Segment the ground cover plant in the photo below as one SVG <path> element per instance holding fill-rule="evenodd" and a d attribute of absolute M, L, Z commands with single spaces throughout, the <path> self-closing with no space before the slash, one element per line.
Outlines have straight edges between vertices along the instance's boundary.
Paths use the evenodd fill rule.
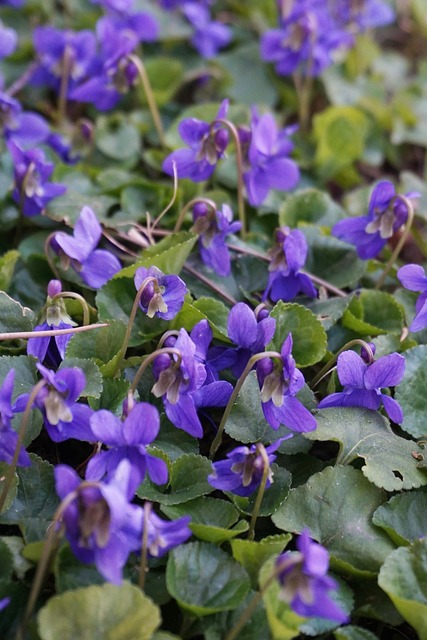
<path fill-rule="evenodd" d="M 311 637 L 357 640 L 427 638 L 427 465 L 425 460 L 427 397 L 426 165 L 427 27 L 423 1 L 373 0 L 61 0 L 0 0 L 0 638 L 27 640 L 174 640 L 282 640 Z"/>

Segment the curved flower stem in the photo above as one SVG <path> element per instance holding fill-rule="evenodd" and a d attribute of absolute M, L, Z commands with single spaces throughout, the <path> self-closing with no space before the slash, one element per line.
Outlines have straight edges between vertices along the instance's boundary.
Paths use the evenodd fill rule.
<path fill-rule="evenodd" d="M 298 272 L 304 274 L 311 279 L 313 283 L 323 287 L 336 295 L 336 296 L 346 298 L 348 294 L 344 291 L 325 280 L 308 272 L 302 269 Z"/>
<path fill-rule="evenodd" d="M 12 340 L 16 339 L 39 338 L 78 333 L 90 330 L 109 326 L 109 323 L 99 323 L 76 327 L 72 327 L 65 329 L 57 329 L 37 331 L 21 332 L 0 333 L 0 340 Z"/>
<path fill-rule="evenodd" d="M 0 496 L 0 513 L 1 513 L 8 493 L 10 488 L 17 465 L 19 456 L 25 436 L 30 412 L 34 401 L 41 388 L 46 384 L 45 379 L 41 380 L 35 385 L 30 394 L 24 411 L 19 432 L 19 434 L 12 460 L 5 474 L 4 484 L 2 492 Z"/>
<path fill-rule="evenodd" d="M 63 124 L 65 118 L 67 101 L 67 95 L 69 82 L 73 60 L 73 54 L 71 48 L 66 44 L 62 60 L 62 69 L 58 105 L 58 109 L 57 120 L 59 125 Z"/>
<path fill-rule="evenodd" d="M 300 126 L 303 133 L 308 131 L 309 127 L 311 94 L 312 94 L 313 77 L 310 74 L 304 77 L 299 73 L 297 72 L 293 74 L 293 78 L 297 96 L 298 104 L 298 117 Z"/>
<path fill-rule="evenodd" d="M 148 571 L 147 561 L 148 557 L 148 520 L 151 510 L 152 503 L 146 502 L 143 509 L 144 513 L 143 526 L 143 533 L 142 540 L 141 557 L 139 573 L 139 585 L 142 591 L 144 590 L 145 582 L 145 578 Z"/>
<path fill-rule="evenodd" d="M 316 375 L 313 379 L 310 385 L 310 389 L 314 389 L 324 377 L 332 368 L 335 364 L 340 354 L 345 351 L 356 345 L 361 345 L 367 352 L 369 356 L 370 364 L 374 361 L 374 355 L 371 348 L 368 343 L 361 339 L 354 339 L 345 344 L 342 348 L 340 348 L 337 352 L 324 366 Z"/>
<path fill-rule="evenodd" d="M 51 241 L 55 236 L 57 232 L 52 232 L 54 233 L 49 234 L 46 239 L 44 245 L 45 253 L 47 261 L 52 271 L 56 278 L 56 279 L 61 280 L 61 277 L 50 255 L 50 245 Z"/>
<path fill-rule="evenodd" d="M 157 104 L 155 100 L 153 91 L 144 65 L 142 61 L 135 55 L 131 54 L 127 56 L 128 60 L 134 64 L 139 74 L 148 104 L 159 138 L 161 144 L 164 148 L 166 146 L 165 135 Z"/>
<path fill-rule="evenodd" d="M 160 349 L 163 347 L 164 343 L 169 337 L 173 336 L 177 337 L 179 335 L 179 331 L 177 330 L 167 330 L 161 337 L 159 341 L 156 350 Z"/>
<path fill-rule="evenodd" d="M 265 448 L 262 443 L 257 443 L 256 447 L 258 452 L 261 456 L 264 464 L 262 477 L 260 485 L 258 489 L 256 500 L 253 508 L 250 525 L 248 532 L 248 540 L 253 540 L 255 532 L 255 527 L 257 519 L 263 498 L 269 474 L 270 468 L 269 458 Z"/>
<path fill-rule="evenodd" d="M 245 239 L 247 235 L 246 224 L 246 220 L 244 198 L 243 162 L 243 156 L 238 131 L 234 124 L 228 120 L 220 118 L 214 121 L 211 126 L 212 127 L 216 124 L 221 124 L 227 127 L 231 134 L 235 143 L 238 185 L 238 214 L 241 225 L 241 235 L 242 239 Z"/>
<path fill-rule="evenodd" d="M 196 197 L 189 201 L 183 208 L 180 212 L 174 228 L 174 232 L 178 232 L 181 228 L 182 224 L 186 214 L 193 206 L 200 203 L 204 204 L 212 210 L 215 216 L 217 207 L 214 201 L 208 198 Z"/>
<path fill-rule="evenodd" d="M 32 62 L 19 78 L 7 89 L 6 94 L 12 97 L 27 85 L 38 65 L 38 62 Z"/>
<path fill-rule="evenodd" d="M 408 210 L 408 218 L 403 232 L 397 244 L 380 277 L 375 286 L 375 290 L 381 289 L 388 274 L 404 245 L 408 237 L 414 218 L 414 208 L 411 201 L 403 195 L 399 195 L 398 198 L 404 202 Z"/>
<path fill-rule="evenodd" d="M 80 302 L 82 308 L 83 314 L 83 325 L 85 326 L 89 325 L 90 321 L 90 313 L 89 306 L 87 302 L 80 294 L 73 292 L 65 291 L 67 292 L 61 292 L 55 295 L 52 299 L 52 301 L 60 300 L 62 298 L 71 298 L 76 300 Z"/>
<path fill-rule="evenodd" d="M 178 359 L 177 363 L 176 363 L 179 368 L 182 360 L 182 356 L 181 351 L 175 348 L 171 347 L 162 347 L 164 348 L 158 349 L 144 357 L 144 359 L 141 364 L 135 376 L 131 386 L 129 390 L 130 393 L 134 393 L 143 374 L 149 364 L 158 356 L 162 354 L 166 354 L 177 355 Z"/>
<path fill-rule="evenodd" d="M 214 291 L 221 297 L 230 304 L 234 306 L 238 302 L 235 298 L 221 289 L 217 284 L 213 282 L 208 278 L 197 271 L 191 267 L 186 263 L 184 266 L 184 270 L 191 274 L 209 287 Z"/>
<path fill-rule="evenodd" d="M 147 216 L 147 227 L 150 234 L 151 235 L 157 225 L 164 216 L 172 207 L 176 199 L 178 190 L 178 176 L 176 164 L 173 160 L 172 162 L 173 176 L 173 192 L 172 197 L 169 203 L 163 210 L 155 219 L 152 224 L 148 228 L 148 213 Z"/>
<path fill-rule="evenodd" d="M 226 406 L 216 435 L 211 445 L 209 456 L 212 460 L 222 442 L 222 437 L 226 422 L 230 414 L 239 392 L 247 376 L 256 362 L 265 358 L 277 358 L 281 359 L 280 353 L 273 351 L 265 351 L 267 352 L 258 353 L 251 356 L 245 368 L 237 381 L 234 389 Z"/>

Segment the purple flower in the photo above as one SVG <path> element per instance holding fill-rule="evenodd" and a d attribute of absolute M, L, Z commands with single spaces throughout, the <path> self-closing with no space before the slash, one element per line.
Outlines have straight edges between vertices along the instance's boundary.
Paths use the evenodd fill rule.
<path fill-rule="evenodd" d="M 14 408 L 12 408 L 12 398 L 14 382 L 15 370 L 11 369 L 6 376 L 0 389 L 0 460 L 9 464 L 12 462 L 18 441 L 18 434 L 13 428 L 11 422 L 14 412 Z M 29 466 L 31 462 L 28 454 L 22 446 L 21 448 L 17 463 L 18 466 Z"/>
<path fill-rule="evenodd" d="M 187 292 L 187 287 L 180 277 L 176 275 L 164 275 L 162 271 L 154 266 L 147 268 L 141 267 L 136 270 L 134 278 L 134 283 L 137 290 L 144 286 L 139 303 L 142 310 L 151 318 L 155 316 L 164 320 L 170 320 L 174 318 L 183 306 L 184 298 Z"/>
<path fill-rule="evenodd" d="M 142 537 L 142 508 L 129 504 L 130 496 L 133 496 L 136 488 L 131 479 L 131 464 L 126 460 L 122 460 L 109 484 L 94 481 L 89 477 L 83 482 L 74 470 L 65 465 L 56 465 L 54 472 L 57 493 L 61 499 L 69 501 L 63 513 L 62 520 L 69 543 L 75 556 L 84 564 L 95 563 L 98 570 L 105 579 L 115 584 L 120 584 L 122 579 L 122 571 L 130 552 L 140 550 Z M 72 500 L 70 494 L 76 496 Z"/>
<path fill-rule="evenodd" d="M 205 364 L 196 355 L 198 349 L 195 343 L 184 329 L 181 329 L 173 346 L 181 353 L 181 359 L 176 353 L 172 356 L 165 354 L 159 355 L 155 360 L 153 368 L 154 375 L 157 381 L 151 390 L 156 397 L 162 397 L 167 417 L 175 426 L 196 437 L 202 437 L 204 431 L 196 411 L 203 407 L 226 406 L 232 391 L 232 385 L 224 381 L 216 381 L 206 384 L 208 374 Z"/>
<path fill-rule="evenodd" d="M 262 359 L 257 364 L 257 376 L 261 391 L 261 397 L 262 407 L 265 418 L 272 428 L 277 430 L 281 424 L 296 432 L 304 432 L 316 430 L 317 425 L 316 420 L 295 396 L 304 385 L 304 376 L 296 367 L 294 358 L 292 356 L 292 336 L 290 333 L 282 345 L 280 362 L 274 362 L 269 358 Z"/>
<path fill-rule="evenodd" d="M 217 21 L 211 20 L 209 9 L 198 2 L 184 2 L 182 9 L 183 13 L 194 29 L 194 33 L 191 39 L 192 44 L 203 58 L 213 58 L 218 52 L 218 50 L 228 45 L 232 38 L 232 33 L 229 27 Z"/>
<path fill-rule="evenodd" d="M 213 463 L 213 474 L 208 476 L 208 482 L 214 487 L 223 491 L 229 491 L 239 496 L 246 497 L 252 494 L 260 485 L 263 477 L 265 466 L 265 456 L 262 455 L 260 448 L 265 446 L 259 443 L 249 446 L 240 446 L 227 453 L 228 460 L 224 460 Z M 269 466 L 266 487 L 267 489 L 273 481 L 273 475 L 270 466 L 276 457 L 273 453 L 286 438 L 280 438 L 279 440 L 265 448 L 265 453 L 268 458 Z"/>
<path fill-rule="evenodd" d="M 276 320 L 268 315 L 256 314 L 246 303 L 237 303 L 230 311 L 228 318 L 228 336 L 238 347 L 213 347 L 209 353 L 209 360 L 212 367 L 218 371 L 230 368 L 234 376 L 239 378 L 252 355 L 263 351 L 274 335 L 276 324 Z"/>
<path fill-rule="evenodd" d="M 159 458 L 149 454 L 145 446 L 151 444 L 158 434 L 160 427 L 159 411 L 153 406 L 147 403 L 132 403 L 133 407 L 127 410 L 123 421 L 106 410 L 97 411 L 91 416 L 90 421 L 91 430 L 97 440 L 109 446 L 108 450 L 99 452 L 88 464 L 88 473 L 92 479 L 99 480 L 112 477 L 121 460 L 126 459 L 131 463 L 131 475 L 135 485 L 139 485 L 144 479 L 147 471 L 152 481 L 157 484 L 166 484 L 168 476 L 167 464 Z"/>
<path fill-rule="evenodd" d="M 395 353 L 382 357 L 370 364 L 366 363 L 358 354 L 351 350 L 340 353 L 337 363 L 337 371 L 340 382 L 344 387 L 343 391 L 331 394 L 322 400 L 318 405 L 318 409 L 337 406 L 365 408 L 378 411 L 382 403 L 386 412 L 392 421 L 399 424 L 403 421 L 403 414 L 399 403 L 388 395 L 381 392 L 381 388 L 397 386 L 403 378 L 405 367 L 405 359 L 402 355 Z"/>
<path fill-rule="evenodd" d="M 0 19 L 0 59 L 8 56 L 12 54 L 16 48 L 18 40 L 16 32 L 12 29 L 4 26 Z"/>
<path fill-rule="evenodd" d="M 193 218 L 194 222 L 193 229 L 196 233 L 200 234 L 199 241 L 199 246 L 201 257 L 204 263 L 215 271 L 218 275 L 223 276 L 229 275 L 231 270 L 229 250 L 226 244 L 226 239 L 229 234 L 238 232 L 241 228 L 241 222 L 237 221 L 233 222 L 233 213 L 230 207 L 226 204 L 222 204 L 222 210 L 215 209 L 215 214 L 210 207 L 203 203 L 197 203 L 193 209 Z"/>
<path fill-rule="evenodd" d="M 48 203 L 54 198 L 63 194 L 66 190 L 66 186 L 55 183 L 49 183 L 48 180 L 53 172 L 54 165 L 45 161 L 44 153 L 39 149 L 31 149 L 27 151 L 23 151 L 10 140 L 7 145 L 13 161 L 14 167 L 14 175 L 15 183 L 12 195 L 13 199 L 22 207 L 22 215 L 30 217 L 40 214 Z"/>
<path fill-rule="evenodd" d="M 223 157 L 228 143 L 228 132 L 219 124 L 210 123 L 194 118 L 187 118 L 180 122 L 178 130 L 184 142 L 188 145 L 189 149 L 180 149 L 171 153 L 163 162 L 163 171 L 169 175 L 173 176 L 173 163 L 175 163 L 179 178 L 189 178 L 195 182 L 207 180 L 212 174 L 219 159 Z M 228 110 L 228 100 L 223 100 L 214 121 L 225 118 Z"/>
<path fill-rule="evenodd" d="M 2 610 L 10 604 L 11 598 L 9 597 L 5 597 L 0 600 L 0 611 Z"/>
<path fill-rule="evenodd" d="M 370 198 L 368 215 L 342 220 L 335 224 L 331 233 L 340 239 L 355 245 L 359 258 L 366 259 L 375 257 L 399 228 L 407 222 L 408 216 L 408 203 L 397 194 L 394 185 L 388 181 L 381 181 L 375 187 Z M 418 198 L 419 194 L 415 192 L 405 194 L 406 199 Z"/>
<path fill-rule="evenodd" d="M 315 288 L 310 279 L 306 274 L 298 272 L 304 265 L 306 260 L 308 248 L 304 234 L 299 230 L 291 230 L 287 227 L 282 227 L 276 231 L 276 242 L 270 253 L 271 259 L 269 267 L 269 278 L 267 286 L 263 296 L 264 301 L 268 297 L 275 302 L 279 300 L 289 301 L 294 299 L 300 292 L 309 297 L 316 297 L 317 293 Z"/>
<path fill-rule="evenodd" d="M 143 508 L 144 512 L 143 525 L 144 533 L 146 533 L 147 543 L 147 549 L 149 557 L 156 558 L 162 557 L 171 549 L 186 541 L 191 535 L 191 530 L 187 527 L 191 519 L 188 515 L 172 521 L 164 521 L 153 512 L 151 503 L 146 502 Z"/>
<path fill-rule="evenodd" d="M 297 552 L 289 551 L 277 557 L 275 565 L 277 573 L 277 578 L 281 586 L 279 597 L 290 605 L 294 612 L 301 616 L 308 617 L 314 616 L 344 623 L 348 622 L 349 617 L 329 596 L 329 592 L 338 588 L 337 583 L 327 575 L 329 564 L 329 554 L 325 548 L 311 539 L 306 529 L 301 533 L 296 542 Z"/>
<path fill-rule="evenodd" d="M 249 132 L 244 129 L 240 130 L 243 146 L 246 151 L 244 178 L 249 202 L 255 206 L 260 205 L 266 198 L 270 189 L 277 189 L 281 191 L 285 191 L 293 189 L 299 181 L 300 175 L 296 163 L 288 158 L 293 146 L 289 136 L 295 131 L 295 127 L 288 127 L 279 131 L 273 116 L 269 113 L 259 116 L 256 107 L 252 107 L 252 118 Z"/>
<path fill-rule="evenodd" d="M 356 2 L 349 2 L 349 0 L 334 0 L 331 7 L 335 19 L 346 28 L 356 33 L 362 31 L 387 25 L 393 22 L 395 18 L 395 13 L 390 5 L 380 0 L 359 0 Z"/>
<path fill-rule="evenodd" d="M 422 330 L 427 326 L 427 278 L 424 270 L 420 265 L 410 264 L 398 269 L 397 276 L 403 286 L 410 291 L 416 291 L 421 293 L 417 300 L 415 308 L 416 314 L 409 328 L 410 331 L 415 332 Z"/>
<path fill-rule="evenodd" d="M 102 234 L 102 228 L 91 208 L 86 205 L 81 211 L 80 215 L 75 224 L 74 231 L 72 236 L 63 232 L 56 233 L 52 242 L 52 248 L 60 255 L 62 264 L 66 269 L 70 264 L 88 286 L 97 289 L 101 287 L 121 269 L 120 261 L 110 252 L 102 249 L 96 249 Z"/>

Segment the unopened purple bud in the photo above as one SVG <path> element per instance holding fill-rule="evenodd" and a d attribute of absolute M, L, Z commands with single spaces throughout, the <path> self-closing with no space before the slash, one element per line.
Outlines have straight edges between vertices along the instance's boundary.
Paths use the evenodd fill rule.
<path fill-rule="evenodd" d="M 376 348 L 376 346 L 371 342 L 367 343 L 367 345 L 370 348 L 371 352 L 370 354 L 369 350 L 362 346 L 360 355 L 363 360 L 368 364 L 372 364 L 373 360 L 373 356 L 375 356 Z"/>
<path fill-rule="evenodd" d="M 209 208 L 206 203 L 202 202 L 198 202 L 194 205 L 193 210 L 193 219 L 194 221 L 198 218 L 206 216 L 208 214 Z"/>
<path fill-rule="evenodd" d="M 47 291 L 48 297 L 52 298 L 62 292 L 62 285 L 60 281 L 55 279 L 52 279 L 48 284 Z"/>
<path fill-rule="evenodd" d="M 226 130 L 221 128 L 217 131 L 216 131 L 214 136 L 215 144 L 218 153 L 222 154 L 226 148 L 228 143 L 229 138 L 228 133 Z"/>

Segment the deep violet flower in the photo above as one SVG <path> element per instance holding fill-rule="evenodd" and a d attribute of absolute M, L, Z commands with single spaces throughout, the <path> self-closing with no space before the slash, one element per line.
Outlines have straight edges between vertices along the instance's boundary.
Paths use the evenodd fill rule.
<path fill-rule="evenodd" d="M 213 473 L 207 477 L 209 483 L 214 487 L 223 491 L 229 491 L 239 496 L 246 497 L 250 495 L 260 486 L 264 472 L 265 466 L 265 462 L 264 458 L 261 454 L 260 449 L 263 445 L 259 443 L 249 446 L 240 446 L 227 453 L 227 460 L 218 461 L 213 463 Z M 274 443 L 266 447 L 265 450 L 269 463 L 269 467 L 266 485 L 266 489 L 273 483 L 273 474 L 270 467 L 276 458 L 274 453 L 286 438 L 281 438 Z"/>
<path fill-rule="evenodd" d="M 109 251 L 101 249 L 96 249 L 102 234 L 102 228 L 93 210 L 86 206 L 81 211 L 80 215 L 75 224 L 73 235 L 60 232 L 56 233 L 51 243 L 53 250 L 60 255 L 62 266 L 66 269 L 70 264 L 86 284 L 95 289 L 100 288 L 121 269 L 120 261 Z"/>
<path fill-rule="evenodd" d="M 62 286 L 59 280 L 51 280 L 48 285 L 48 294 L 46 302 L 42 312 L 42 323 L 34 327 L 33 332 L 41 331 L 53 329 L 68 329 L 77 325 L 68 315 L 64 302 L 61 298 L 51 299 L 62 292 Z M 38 337 L 30 338 L 27 343 L 27 354 L 35 357 L 42 363 L 49 367 L 57 368 L 65 356 L 65 350 L 73 334 L 67 334 L 48 337 Z"/>
<path fill-rule="evenodd" d="M 219 159 L 223 157 L 228 143 L 228 132 L 219 124 L 213 124 L 194 118 L 186 118 L 179 123 L 178 130 L 184 142 L 188 145 L 189 149 L 180 149 L 171 153 L 163 162 L 163 171 L 172 177 L 174 173 L 173 167 L 175 163 L 178 178 L 188 178 L 196 182 L 207 180 L 212 174 Z M 229 101 L 224 100 L 220 106 L 215 121 L 226 118 Z"/>
<path fill-rule="evenodd" d="M 297 184 L 300 177 L 299 170 L 295 162 L 288 157 L 294 147 L 289 136 L 296 131 L 294 126 L 278 130 L 274 117 L 268 113 L 260 116 L 256 108 L 252 106 L 252 115 L 249 132 L 243 128 L 239 131 L 243 144 L 243 149 L 247 151 L 244 162 L 244 179 L 249 203 L 255 206 L 260 205 L 266 198 L 270 189 L 277 189 L 281 191 L 287 191 L 293 189 Z"/>
<path fill-rule="evenodd" d="M 0 389 L 0 460 L 9 464 L 11 463 L 14 455 L 18 440 L 18 434 L 13 428 L 11 422 L 16 408 L 12 406 L 12 398 L 15 374 L 15 370 L 11 369 L 6 376 Z M 29 466 L 31 462 L 28 454 L 22 446 L 21 448 L 17 463 L 20 466 Z"/>
<path fill-rule="evenodd" d="M 305 528 L 296 540 L 297 552 L 289 551 L 279 556 L 276 560 L 275 566 L 277 573 L 277 578 L 281 586 L 279 597 L 290 605 L 294 612 L 301 616 L 308 617 L 314 616 L 343 623 L 347 623 L 350 617 L 330 598 L 329 593 L 338 588 L 337 583 L 327 575 L 329 564 L 329 555 L 327 549 L 311 539 L 308 532 Z"/>
<path fill-rule="evenodd" d="M 403 377 L 405 369 L 405 358 L 396 352 L 377 359 L 369 365 L 354 351 L 349 350 L 340 354 L 337 361 L 337 371 L 340 382 L 344 387 L 343 391 L 331 394 L 322 400 L 318 405 L 318 409 L 339 406 L 349 407 L 351 406 L 377 410 L 383 405 L 386 412 L 392 421 L 399 424 L 404 420 L 402 410 L 398 402 L 381 391 L 382 388 L 393 387 L 399 384 Z"/>
<path fill-rule="evenodd" d="M 398 229 L 408 221 L 408 203 L 397 194 L 394 185 L 388 181 L 381 181 L 375 187 L 371 196 L 367 215 L 343 220 L 336 223 L 332 229 L 332 234 L 344 241 L 354 244 L 359 257 L 363 259 L 375 258 L 381 250 Z M 405 198 L 409 200 L 420 197 L 417 192 L 405 193 Z"/>
<path fill-rule="evenodd" d="M 415 332 L 419 331 L 427 327 L 427 278 L 424 270 L 420 265 L 410 264 L 398 269 L 397 276 L 403 286 L 407 289 L 411 291 L 421 292 L 417 300 L 415 308 L 416 314 L 409 328 L 410 331 Z"/>
<path fill-rule="evenodd" d="M 296 367 L 295 361 L 292 355 L 292 337 L 290 333 L 282 345 L 280 362 L 267 358 L 260 360 L 257 364 L 257 376 L 261 391 L 261 397 L 262 407 L 265 418 L 272 428 L 277 430 L 281 424 L 296 432 L 304 432 L 316 430 L 317 425 L 316 420 L 295 396 L 304 385 L 304 376 Z"/>
<path fill-rule="evenodd" d="M 155 316 L 164 320 L 170 320 L 174 318 L 183 306 L 185 296 L 188 290 L 185 284 L 179 276 L 175 275 L 165 275 L 161 270 L 154 266 L 147 268 L 141 267 L 136 270 L 134 278 L 134 284 L 138 291 L 146 282 L 139 303 L 142 310 L 151 318 Z"/>
<path fill-rule="evenodd" d="M 228 45 L 232 38 L 232 33 L 230 27 L 212 19 L 210 13 L 209 9 L 198 2 L 188 1 L 183 4 L 182 9 L 183 13 L 194 29 L 194 33 L 190 41 L 203 58 L 213 58 L 218 52 L 218 50 Z"/>
<path fill-rule="evenodd" d="M 130 552 L 140 550 L 142 535 L 142 508 L 129 503 L 136 488 L 131 478 L 131 464 L 126 460 L 122 460 L 116 470 L 115 474 L 108 483 L 95 482 L 89 475 L 83 482 L 74 470 L 66 465 L 57 465 L 54 471 L 56 490 L 61 500 L 70 500 L 63 513 L 62 520 L 68 541 L 75 556 L 84 564 L 95 563 L 98 570 L 105 579 L 115 584 L 120 584 L 122 579 L 122 571 Z M 69 495 L 75 494 L 75 498 L 71 500 Z"/>
<path fill-rule="evenodd" d="M 197 203 L 193 209 L 194 231 L 199 234 L 199 248 L 201 257 L 204 263 L 216 272 L 219 276 L 226 276 L 230 274 L 231 268 L 229 249 L 226 244 L 226 239 L 229 234 L 238 232 L 241 228 L 241 222 L 237 221 L 233 221 L 233 213 L 231 209 L 227 204 L 223 204 L 221 209 L 216 209 L 214 213 L 212 208 L 203 203 Z"/>
<path fill-rule="evenodd" d="M 271 261 L 269 267 L 269 280 L 263 296 L 263 300 L 270 298 L 274 303 L 279 300 L 292 301 L 300 292 L 309 297 L 316 297 L 317 293 L 313 283 L 307 275 L 299 271 L 305 264 L 308 248 L 304 234 L 299 229 L 291 230 L 287 227 L 280 227 L 275 234 L 275 244 L 270 252 Z"/>
<path fill-rule="evenodd" d="M 121 460 L 126 459 L 132 464 L 130 472 L 134 483 L 138 485 L 143 481 L 147 472 L 153 482 L 157 484 L 166 484 L 168 476 L 167 464 L 160 458 L 150 455 L 145 448 L 154 441 L 158 434 L 160 427 L 160 420 L 157 408 L 147 403 L 132 403 L 130 407 L 126 402 L 126 412 L 123 422 L 108 410 L 100 410 L 94 413 L 90 419 L 91 429 L 96 439 L 108 446 L 108 450 L 101 451 L 94 457 L 90 461 L 87 468 L 91 478 L 99 480 L 112 477 Z"/>
<path fill-rule="evenodd" d="M 44 154 L 42 150 L 36 148 L 24 151 L 10 140 L 7 145 L 13 161 L 14 167 L 14 178 L 15 182 L 12 196 L 15 201 L 21 206 L 23 215 L 30 217 L 40 214 L 48 203 L 54 198 L 63 194 L 66 190 L 66 186 L 56 183 L 47 182 L 54 170 L 54 163 L 46 162 Z"/>
<path fill-rule="evenodd" d="M 166 521 L 162 519 L 153 512 L 151 503 L 147 502 L 144 505 L 143 531 L 146 535 L 148 556 L 154 558 L 162 557 L 171 549 L 186 541 L 192 535 L 188 525 L 191 519 L 188 515 L 172 521 Z"/>

